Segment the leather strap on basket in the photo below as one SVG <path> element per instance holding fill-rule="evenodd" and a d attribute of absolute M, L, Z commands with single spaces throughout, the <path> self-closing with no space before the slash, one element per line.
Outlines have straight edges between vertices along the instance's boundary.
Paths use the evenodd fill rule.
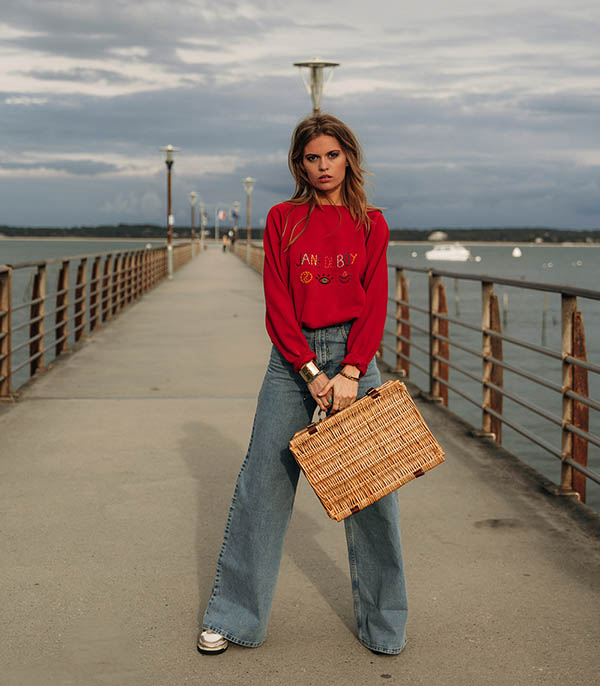
<path fill-rule="evenodd" d="M 378 389 L 371 387 L 366 391 L 366 395 L 367 395 L 373 399 L 380 397 L 380 393 L 379 393 Z"/>

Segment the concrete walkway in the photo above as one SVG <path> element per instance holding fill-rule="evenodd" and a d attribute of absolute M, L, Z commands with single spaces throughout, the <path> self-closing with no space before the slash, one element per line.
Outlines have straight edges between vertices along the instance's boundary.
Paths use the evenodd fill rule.
<path fill-rule="evenodd" d="M 212 248 L 177 273 L 173 281 L 163 283 L 30 386 L 19 401 L 0 412 L 0 685 L 17 686 L 299 685 L 367 686 L 380 684 L 483 686 L 586 685 L 598 682 L 600 554 L 598 541 L 539 487 L 529 490 L 532 481 L 499 451 L 468 437 L 465 427 L 431 404 L 420 407 L 447 452 L 447 463 L 399 492 L 410 603 L 409 644 L 401 656 L 374 656 L 355 640 L 343 527 L 329 519 L 303 480 L 286 544 L 267 642 L 256 650 L 232 646 L 222 657 L 201 657 L 195 650 L 197 624 L 208 598 L 235 477 L 246 450 L 257 394 L 270 348 L 263 324 L 264 313 L 260 277 L 235 258 Z"/>

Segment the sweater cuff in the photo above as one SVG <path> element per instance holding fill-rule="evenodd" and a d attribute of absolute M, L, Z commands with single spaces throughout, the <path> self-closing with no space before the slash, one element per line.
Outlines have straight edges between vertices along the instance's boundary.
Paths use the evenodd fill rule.
<path fill-rule="evenodd" d="M 348 354 L 342 361 L 342 366 L 346 365 L 350 365 L 354 366 L 358 368 L 361 376 L 363 376 L 366 374 L 368 363 L 366 364 L 357 360 L 357 359 L 350 354 Z"/>

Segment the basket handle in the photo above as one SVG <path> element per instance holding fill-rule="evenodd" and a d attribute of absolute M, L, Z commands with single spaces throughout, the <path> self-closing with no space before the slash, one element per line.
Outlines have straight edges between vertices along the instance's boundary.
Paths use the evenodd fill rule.
<path fill-rule="evenodd" d="M 306 427 L 306 431 L 311 435 L 312 435 L 318 431 L 318 425 L 340 414 L 339 412 L 331 415 L 326 415 L 318 422 L 313 422 Z M 380 393 L 377 388 L 371 387 L 366 392 L 364 397 L 368 396 L 373 399 L 380 397 Z M 318 413 L 321 414 L 322 410 Z"/>

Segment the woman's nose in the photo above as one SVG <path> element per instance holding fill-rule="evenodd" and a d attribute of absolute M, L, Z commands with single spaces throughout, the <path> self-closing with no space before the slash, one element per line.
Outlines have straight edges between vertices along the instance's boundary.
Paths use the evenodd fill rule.
<path fill-rule="evenodd" d="M 328 167 L 328 161 L 326 157 L 321 157 L 319 161 L 319 170 L 323 171 L 327 169 Z"/>

